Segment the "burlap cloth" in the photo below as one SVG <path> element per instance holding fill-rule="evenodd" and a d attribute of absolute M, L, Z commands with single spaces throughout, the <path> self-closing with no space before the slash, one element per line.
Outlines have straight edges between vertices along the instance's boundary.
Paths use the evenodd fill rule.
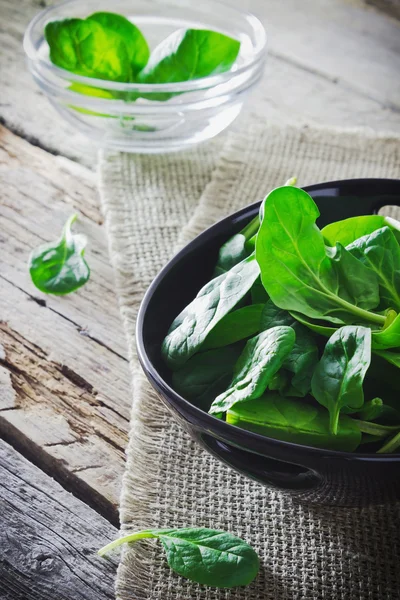
<path fill-rule="evenodd" d="M 393 600 L 400 597 L 400 506 L 353 509 L 299 506 L 278 491 L 268 489 L 230 470 L 196 445 L 165 410 L 140 370 L 136 357 L 134 333 L 136 314 L 142 295 L 158 271 L 182 244 L 223 216 L 258 199 L 291 176 L 298 175 L 300 185 L 334 179 L 358 177 L 398 177 L 400 169 L 400 139 L 368 132 L 331 130 L 312 127 L 268 127 L 254 119 L 241 125 L 240 129 L 190 151 L 162 156 L 143 156 L 113 153 L 103 155 L 101 161 L 101 193 L 122 316 L 128 342 L 133 376 L 133 402 L 130 437 L 120 510 L 122 532 L 144 528 L 192 526 L 204 526 L 229 530 L 245 538 L 255 547 L 261 558 L 261 573 L 250 587 L 219 591 L 193 584 L 173 574 L 166 565 L 162 549 L 153 541 L 139 543 L 123 551 L 116 586 L 118 600 L 153 599 L 161 600 L 208 599 L 243 600 L 346 599 Z"/>

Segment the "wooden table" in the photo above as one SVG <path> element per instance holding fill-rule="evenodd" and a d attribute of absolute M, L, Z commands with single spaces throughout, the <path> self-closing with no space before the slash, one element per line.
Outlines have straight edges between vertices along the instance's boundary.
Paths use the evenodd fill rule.
<path fill-rule="evenodd" d="M 97 558 L 96 549 L 118 534 L 118 501 L 126 447 L 131 399 L 129 368 L 107 249 L 107 243 L 96 190 L 96 148 L 65 125 L 36 87 L 25 68 L 21 40 L 26 24 L 43 7 L 52 3 L 45 0 L 0 0 L 0 175 L 1 179 L 0 276 L 0 470 L 1 523 L 0 530 L 0 600 L 84 600 L 112 598 L 116 561 Z M 400 22 L 359 0 L 247 0 L 236 0 L 236 4 L 259 13 L 270 35 L 270 52 L 266 79 L 257 94 L 265 109 L 266 120 L 308 120 L 342 126 L 367 126 L 384 131 L 400 132 Z M 33 287 L 26 268 L 29 251 L 41 242 L 52 240 L 74 209 L 80 213 L 79 228 L 90 239 L 87 256 L 93 272 L 89 283 L 77 293 L 63 298 L 44 296 Z M 389 1 L 390 8 L 396 12 L 397 0 Z"/>

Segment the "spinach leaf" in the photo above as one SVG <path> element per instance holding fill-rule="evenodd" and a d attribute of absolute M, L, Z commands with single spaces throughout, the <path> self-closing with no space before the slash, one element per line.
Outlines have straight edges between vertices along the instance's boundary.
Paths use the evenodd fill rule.
<path fill-rule="evenodd" d="M 253 253 L 254 249 L 248 246 L 248 241 L 257 233 L 259 226 L 259 216 L 257 215 L 254 219 L 247 224 L 239 233 L 234 235 L 225 242 L 221 247 L 219 251 L 217 263 L 214 270 L 214 277 L 227 271 Z"/>
<path fill-rule="evenodd" d="M 220 247 L 217 263 L 214 270 L 214 276 L 217 276 L 227 272 L 234 266 L 250 255 L 245 246 L 246 242 L 246 238 L 243 234 L 239 233 L 232 237 L 224 244 Z"/>
<path fill-rule="evenodd" d="M 392 426 L 384 425 L 366 421 L 354 419 L 354 421 L 357 425 L 362 433 L 368 434 L 378 438 L 384 438 L 390 436 L 393 432 L 397 432 L 399 428 L 399 425 Z"/>
<path fill-rule="evenodd" d="M 363 421 L 372 421 L 378 418 L 382 414 L 384 405 L 381 398 L 377 397 L 365 403 L 361 409 L 357 414 L 357 418 Z"/>
<path fill-rule="evenodd" d="M 260 320 L 264 305 L 262 304 L 252 304 L 238 309 L 228 314 L 211 330 L 201 348 L 203 350 L 214 348 L 218 348 L 229 345 L 252 336 L 260 331 Z"/>
<path fill-rule="evenodd" d="M 330 337 L 338 328 L 338 326 L 334 327 L 333 326 L 329 326 L 318 321 L 319 320 L 314 320 L 298 312 L 294 311 L 290 311 L 290 313 L 295 319 L 315 333 L 326 337 Z"/>
<path fill-rule="evenodd" d="M 383 350 L 400 348 L 400 315 L 396 315 L 395 319 L 387 326 L 385 325 L 383 329 L 372 330 L 372 350 L 375 352 Z M 329 327 L 317 321 L 315 321 L 295 311 L 291 311 L 290 314 L 299 322 L 314 332 L 325 337 L 330 337 L 337 329 L 337 327 Z"/>
<path fill-rule="evenodd" d="M 182 368 L 172 373 L 172 384 L 174 389 L 187 400 L 191 401 L 204 410 L 208 410 L 212 402 L 218 394 L 224 391 L 231 381 L 234 367 L 241 353 L 241 348 L 237 346 L 228 346 L 222 349 L 218 348 L 196 354 L 188 360 Z"/>
<path fill-rule="evenodd" d="M 240 49 L 240 42 L 219 32 L 199 29 L 181 29 L 172 34 L 158 45 L 152 52 L 145 68 L 139 73 L 138 80 L 142 83 L 164 83 L 181 82 L 204 77 L 228 71 L 236 60 Z"/>
<path fill-rule="evenodd" d="M 373 331 L 372 338 L 372 348 L 375 350 L 386 350 L 392 348 L 400 348 L 400 315 L 397 315 L 389 324 L 384 326 L 384 328 L 377 331 Z"/>
<path fill-rule="evenodd" d="M 268 301 L 269 297 L 261 281 L 261 277 L 258 277 L 250 290 L 251 294 L 251 300 L 253 304 L 264 304 Z"/>
<path fill-rule="evenodd" d="M 353 275 L 340 268 L 340 263 L 347 252 L 343 249 L 339 250 L 341 257 L 336 261 L 327 255 L 322 234 L 315 224 L 319 211 L 311 197 L 303 190 L 293 187 L 282 187 L 274 190 L 267 197 L 264 204 L 264 217 L 257 237 L 256 248 L 256 257 L 260 266 L 262 282 L 273 302 L 281 308 L 302 313 L 309 317 L 322 319 L 340 324 L 364 321 L 371 324 L 384 325 L 385 317 L 367 310 L 366 299 L 371 298 L 371 305 L 367 308 L 374 308 L 372 299 L 379 299 L 377 280 L 372 286 L 370 278 L 363 279 L 366 269 L 361 269 L 353 276 L 357 284 L 351 285 L 350 280 Z"/>
<path fill-rule="evenodd" d="M 376 354 L 384 359 L 393 365 L 399 368 L 400 368 L 400 350 L 396 351 L 390 351 L 378 350 L 380 351 L 375 351 Z"/>
<path fill-rule="evenodd" d="M 377 307 L 380 301 L 379 290 L 379 282 L 376 273 L 361 262 L 339 243 L 337 243 L 335 248 L 326 247 L 326 251 L 331 260 L 332 265 L 337 274 L 338 288 L 338 295 L 348 301 L 356 303 L 358 307 L 367 309 Z"/>
<path fill-rule="evenodd" d="M 319 448 L 348 451 L 354 451 L 361 442 L 361 433 L 354 420 L 345 415 L 341 415 L 338 424 L 337 434 L 333 436 L 329 429 L 329 417 L 327 412 L 320 407 L 295 399 L 283 398 L 277 394 L 267 393 L 259 398 L 242 404 L 238 404 L 229 409 L 226 418 L 227 422 L 247 430 L 276 439 L 293 443 L 307 445 Z"/>
<path fill-rule="evenodd" d="M 378 450 L 377 449 L 377 453 L 392 453 L 399 449 L 400 447 L 400 430 L 395 436 L 388 441 Z"/>
<path fill-rule="evenodd" d="M 324 227 L 321 232 L 327 245 L 334 247 L 338 241 L 345 247 L 359 238 L 372 233 L 376 230 L 383 227 L 388 226 L 392 229 L 398 241 L 400 242 L 400 223 L 394 219 L 380 215 L 368 215 L 353 217 L 332 223 Z"/>
<path fill-rule="evenodd" d="M 237 234 L 228 239 L 226 243 L 220 249 L 217 263 L 214 273 L 215 276 L 227 271 L 240 261 L 254 252 L 257 234 L 260 226 L 260 214 L 254 218 Z M 260 278 L 252 288 L 252 303 L 264 303 L 268 300 L 268 295 L 265 290 Z M 283 185 L 288 186 L 292 186 L 296 185 L 297 177 L 292 177 Z"/>
<path fill-rule="evenodd" d="M 150 50 L 146 40 L 139 28 L 125 17 L 111 12 L 95 12 L 85 20 L 98 23 L 107 31 L 111 31 L 119 36 L 123 42 L 127 52 L 131 69 L 131 73 L 130 80 L 133 81 L 138 72 L 142 70 L 146 65 L 150 56 Z"/>
<path fill-rule="evenodd" d="M 194 353 L 198 351 L 210 332 L 224 316 L 228 314 L 249 291 L 259 275 L 259 268 L 254 256 L 254 254 L 233 267 L 230 271 L 211 280 L 200 290 L 196 297 L 180 314 L 173 322 L 165 339 L 162 346 L 162 355 L 168 366 L 172 369 L 180 368 Z"/>
<path fill-rule="evenodd" d="M 377 274 L 379 285 L 380 299 L 379 310 L 383 310 L 389 308 L 400 310 L 400 247 L 395 237 L 389 227 L 383 227 L 369 234 L 357 239 L 346 248 L 353 256 Z"/>
<path fill-rule="evenodd" d="M 55 242 L 44 244 L 32 251 L 29 261 L 29 271 L 34 284 L 41 292 L 59 295 L 64 295 L 74 291 L 86 283 L 90 275 L 90 270 L 84 258 L 84 250 L 87 242 L 85 236 L 71 233 L 71 226 L 77 218 L 77 214 L 73 214 L 66 223 L 61 238 Z"/>
<path fill-rule="evenodd" d="M 89 18 L 85 19 L 68 19 L 48 23 L 45 28 L 45 37 L 50 47 L 50 59 L 55 65 L 77 74 L 89 77 L 122 82 L 131 82 L 133 70 L 138 66 L 132 61 L 132 45 L 127 46 L 126 36 L 116 31 L 118 26 L 112 29 L 106 28 L 94 19 Z M 132 30 L 132 44 L 140 33 L 135 26 L 126 20 L 126 28 Z M 118 21 L 124 18 L 116 15 Z"/>
<path fill-rule="evenodd" d="M 287 396 L 294 396 L 303 397 L 310 392 L 311 385 L 311 381 L 314 370 L 318 362 L 318 348 L 313 336 L 310 332 L 293 318 L 288 312 L 277 308 L 270 299 L 265 306 L 261 316 L 261 330 L 265 330 L 275 326 L 290 326 L 294 331 L 296 336 L 295 343 L 292 350 L 283 363 L 282 369 L 291 373 L 285 373 L 286 385 L 285 387 L 282 374 L 277 388 L 283 394 Z M 270 385 L 268 389 L 273 389 Z"/>
<path fill-rule="evenodd" d="M 243 402 L 261 396 L 266 389 L 273 376 L 282 366 L 283 362 L 294 346 L 295 334 L 293 328 L 280 326 L 272 328 L 256 336 L 248 341 L 235 366 L 232 382 L 228 389 L 215 399 L 209 411 L 210 414 L 219 414 L 225 412 L 238 402 Z"/>
<path fill-rule="evenodd" d="M 160 540 L 166 552 L 168 565 L 178 574 L 192 581 L 209 586 L 221 588 L 229 588 L 247 585 L 253 581 L 259 572 L 259 559 L 253 548 L 242 539 L 224 531 L 202 528 L 184 528 L 182 529 L 158 529 L 141 531 L 127 535 L 110 543 L 97 552 L 102 556 L 113 549 L 125 543 L 132 543 L 145 538 L 156 538 Z"/>
<path fill-rule="evenodd" d="M 371 360 L 371 329 L 359 326 L 344 326 L 335 332 L 327 342 L 323 355 L 314 372 L 312 380 L 312 394 L 319 403 L 328 409 L 330 417 L 330 431 L 337 435 L 340 410 L 345 407 L 351 409 L 360 409 L 364 402 L 363 381 Z"/>

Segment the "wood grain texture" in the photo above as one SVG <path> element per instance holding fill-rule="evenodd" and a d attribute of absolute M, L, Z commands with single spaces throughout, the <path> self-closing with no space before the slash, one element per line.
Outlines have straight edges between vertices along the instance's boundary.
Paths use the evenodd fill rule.
<path fill-rule="evenodd" d="M 286 60 L 300 69 L 307 70 L 365 98 L 377 101 L 384 107 L 388 107 L 400 112 L 400 80 L 394 75 L 400 71 L 400 23 L 362 3 L 346 0 L 284 0 L 270 0 L 263 2 L 256 0 L 248 0 L 244 3 L 240 0 L 235 0 L 236 4 L 242 7 L 245 3 L 261 17 L 269 34 L 270 50 L 273 55 Z"/>
<path fill-rule="evenodd" d="M 272 120 L 308 120 L 340 126 L 365 126 L 392 131 L 400 131 L 400 114 L 398 78 L 399 66 L 399 24 L 389 17 L 371 8 L 366 9 L 364 3 L 344 0 L 308 0 L 300 3 L 295 0 L 230 0 L 236 6 L 254 11 L 264 22 L 269 38 L 269 55 L 264 80 L 247 106 L 250 111 L 257 105 L 264 118 Z M 0 82 L 1 88 L 0 117 L 7 126 L 35 144 L 94 168 L 97 145 L 86 140 L 67 125 L 39 90 L 29 73 L 25 64 L 22 45 L 22 37 L 29 20 L 45 6 L 53 3 L 48 0 L 0 0 L 2 19 L 0 25 Z"/>
<path fill-rule="evenodd" d="M 4 373 L 0 380 L 0 433 L 37 463 L 115 522 L 121 478 L 123 471 L 131 400 L 130 379 L 124 337 L 113 287 L 113 275 L 109 263 L 105 234 L 94 188 L 94 175 L 86 169 L 66 159 L 55 157 L 17 137 L 0 126 L 0 199 L 2 227 L 0 237 L 0 321 L 0 340 L 3 350 L 0 360 Z M 70 296 L 52 297 L 39 293 L 30 280 L 26 264 L 31 249 L 39 244 L 57 238 L 64 223 L 74 209 L 81 215 L 76 228 L 89 237 L 87 259 L 91 267 L 91 278 L 85 287 Z"/>
<path fill-rule="evenodd" d="M 116 564 L 115 558 L 103 560 L 95 554 L 100 547 L 118 535 L 117 530 L 101 516 L 67 492 L 53 480 L 30 463 L 4 442 L 0 440 L 0 509 L 1 513 L 0 536 L 0 600 L 88 600 L 110 600 L 114 599 L 113 582 Z"/>
<path fill-rule="evenodd" d="M 42 147 L 55 154 L 60 154 L 81 163 L 94 168 L 96 160 L 97 146 L 71 128 L 61 117 L 40 90 L 32 78 L 26 65 L 22 42 L 25 30 L 31 19 L 43 9 L 57 2 L 49 0 L 0 0 L 0 12 L 1 16 L 0 25 L 0 119 L 11 129 L 18 134 L 26 138 L 33 144 Z"/>

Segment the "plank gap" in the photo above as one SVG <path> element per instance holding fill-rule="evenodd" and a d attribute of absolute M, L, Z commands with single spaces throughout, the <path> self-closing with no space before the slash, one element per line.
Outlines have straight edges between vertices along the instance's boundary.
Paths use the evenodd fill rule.
<path fill-rule="evenodd" d="M 14 430 L 13 426 L 8 423 L 4 428 L 0 420 L 0 439 L 7 443 L 22 456 L 63 487 L 62 488 L 87 505 L 104 518 L 114 527 L 119 528 L 119 516 L 117 508 L 103 496 L 98 493 L 81 479 L 72 477 L 73 472 L 79 472 L 79 468 L 74 471 L 60 468 L 58 460 L 56 469 L 54 464 L 56 461 L 39 446 L 26 438 L 21 438 L 18 430 Z"/>

